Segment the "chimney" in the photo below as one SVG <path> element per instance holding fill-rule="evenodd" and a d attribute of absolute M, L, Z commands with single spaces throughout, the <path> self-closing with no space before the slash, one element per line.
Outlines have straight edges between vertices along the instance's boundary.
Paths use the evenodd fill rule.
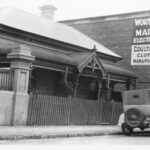
<path fill-rule="evenodd" d="M 41 11 L 41 16 L 45 18 L 50 20 L 54 20 L 54 12 L 57 8 L 52 5 L 44 5 L 39 8 Z"/>

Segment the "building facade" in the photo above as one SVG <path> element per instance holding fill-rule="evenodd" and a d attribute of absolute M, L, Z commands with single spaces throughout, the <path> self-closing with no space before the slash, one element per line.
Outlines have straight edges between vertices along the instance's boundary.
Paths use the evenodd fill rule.
<path fill-rule="evenodd" d="M 33 15 L 29 13 L 13 8 L 2 8 L 0 12 L 0 95 L 0 125 L 80 125 L 86 125 L 91 124 L 95 125 L 103 123 L 112 124 L 117 124 L 120 113 L 122 113 L 122 106 L 121 91 L 135 88 L 135 86 L 137 75 L 131 71 L 116 66 L 115 64 L 122 59 L 119 55 L 113 52 L 109 49 L 80 32 L 69 26 L 49 20 L 45 18 Z"/>

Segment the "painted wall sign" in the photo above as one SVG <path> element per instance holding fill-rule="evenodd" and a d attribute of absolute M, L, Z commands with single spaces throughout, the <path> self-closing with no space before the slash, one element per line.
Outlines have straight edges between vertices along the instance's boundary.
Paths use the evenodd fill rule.
<path fill-rule="evenodd" d="M 132 43 L 131 58 L 131 65 L 150 65 L 150 18 L 141 18 L 139 19 L 135 19 L 134 22 L 134 31 Z"/>

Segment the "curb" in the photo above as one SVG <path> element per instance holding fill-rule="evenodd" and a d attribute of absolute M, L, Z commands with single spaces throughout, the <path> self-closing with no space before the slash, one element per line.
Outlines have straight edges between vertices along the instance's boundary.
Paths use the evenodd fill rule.
<path fill-rule="evenodd" d="M 4 136 L 0 136 L 0 140 L 18 140 L 33 139 L 45 139 L 60 138 L 79 137 L 93 136 L 97 136 L 112 135 L 122 135 L 122 133 L 120 132 L 115 132 L 113 133 L 86 133 L 82 134 L 84 133 L 70 134 L 62 134 L 56 135 L 58 134 L 54 135 L 28 135 L 30 136 L 26 135 L 18 135 Z"/>

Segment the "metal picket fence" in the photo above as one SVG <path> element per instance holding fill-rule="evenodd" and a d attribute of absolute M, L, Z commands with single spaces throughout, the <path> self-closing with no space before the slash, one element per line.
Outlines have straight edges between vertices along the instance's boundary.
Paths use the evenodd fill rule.
<path fill-rule="evenodd" d="M 112 105 L 111 103 L 107 103 L 101 104 L 100 101 L 92 100 L 80 99 L 76 98 L 60 97 L 48 95 L 40 94 L 31 94 L 30 97 L 27 126 L 28 125 L 98 125 L 104 122 L 111 123 L 111 122 L 116 123 L 116 118 L 118 118 L 114 115 L 120 116 L 117 114 L 117 107 L 113 106 L 116 110 L 113 110 L 113 114 L 112 116 Z M 114 120 L 111 117 L 115 118 L 115 121 L 111 121 Z M 102 108 L 103 110 L 100 109 Z"/>

